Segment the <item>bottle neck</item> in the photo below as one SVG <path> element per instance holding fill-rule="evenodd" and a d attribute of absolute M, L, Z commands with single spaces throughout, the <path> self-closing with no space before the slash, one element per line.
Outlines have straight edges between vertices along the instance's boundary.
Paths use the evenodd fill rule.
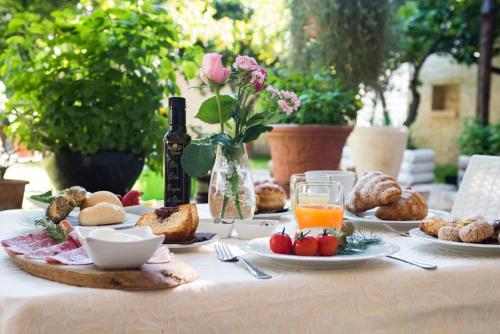
<path fill-rule="evenodd" d="M 170 128 L 169 126 L 170 131 L 182 131 L 186 132 L 187 130 L 186 125 L 184 124 L 181 125 L 177 124 L 170 124 Z"/>

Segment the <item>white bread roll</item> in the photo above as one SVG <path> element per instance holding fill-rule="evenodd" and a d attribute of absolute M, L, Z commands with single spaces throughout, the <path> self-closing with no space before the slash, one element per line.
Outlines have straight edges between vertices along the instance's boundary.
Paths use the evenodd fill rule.
<path fill-rule="evenodd" d="M 94 206 L 99 203 L 109 203 L 120 207 L 124 207 L 123 206 L 120 200 L 116 195 L 111 192 L 107 191 L 99 191 L 87 195 L 87 197 L 83 202 L 81 206 L 82 210 L 83 209 Z"/>
<path fill-rule="evenodd" d="M 80 211 L 79 218 L 80 225 L 85 226 L 93 226 L 102 225 L 124 223 L 126 213 L 122 207 L 108 203 L 99 203 L 94 206 L 83 209 Z"/>

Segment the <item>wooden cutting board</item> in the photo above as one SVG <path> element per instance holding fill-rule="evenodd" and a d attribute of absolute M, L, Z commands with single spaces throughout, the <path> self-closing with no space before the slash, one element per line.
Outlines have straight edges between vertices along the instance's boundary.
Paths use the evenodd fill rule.
<path fill-rule="evenodd" d="M 170 288 L 191 282 L 197 279 L 197 273 L 191 267 L 180 260 L 173 258 L 169 263 L 161 264 L 146 264 L 142 266 L 140 270 L 100 270 L 95 265 L 76 266 L 49 264 L 39 260 L 26 259 L 23 255 L 16 255 L 8 253 L 12 260 L 23 270 L 35 276 L 61 283 L 77 286 L 95 288 L 127 290 L 145 290 Z"/>

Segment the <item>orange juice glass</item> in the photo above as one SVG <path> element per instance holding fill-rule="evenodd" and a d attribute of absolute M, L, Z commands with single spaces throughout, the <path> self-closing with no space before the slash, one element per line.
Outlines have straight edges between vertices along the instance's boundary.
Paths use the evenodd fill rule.
<path fill-rule="evenodd" d="M 344 210 L 343 189 L 342 184 L 336 181 L 320 182 L 311 182 L 305 181 L 297 183 L 296 196 L 297 205 L 295 210 L 295 214 L 299 230 L 303 230 L 317 228 L 333 228 L 340 230 L 342 226 Z"/>
<path fill-rule="evenodd" d="M 300 205 L 296 208 L 296 216 L 299 229 L 302 230 L 313 228 L 333 228 L 340 230 L 342 226 L 344 209 L 342 206 L 335 205 L 313 204 L 306 204 Z"/>

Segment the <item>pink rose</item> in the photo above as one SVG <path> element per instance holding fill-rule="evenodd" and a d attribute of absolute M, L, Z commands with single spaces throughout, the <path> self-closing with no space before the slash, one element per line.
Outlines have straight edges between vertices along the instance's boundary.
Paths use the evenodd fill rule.
<path fill-rule="evenodd" d="M 233 64 L 233 68 L 248 71 L 254 71 L 258 69 L 258 64 L 254 58 L 253 57 L 245 56 L 237 56 L 234 63 Z"/>
<path fill-rule="evenodd" d="M 222 62 L 222 56 L 216 53 L 208 53 L 203 56 L 202 61 L 202 66 L 199 72 L 200 77 L 205 84 L 209 85 L 211 81 L 219 85 L 223 83 L 227 80 L 230 71 L 229 67 L 223 67 Z"/>
<path fill-rule="evenodd" d="M 263 69 L 262 68 L 258 68 L 258 69 L 251 72 L 251 78 L 250 82 L 255 85 L 255 88 L 257 92 L 261 90 L 264 86 L 264 81 L 267 76 L 267 72 Z"/>

